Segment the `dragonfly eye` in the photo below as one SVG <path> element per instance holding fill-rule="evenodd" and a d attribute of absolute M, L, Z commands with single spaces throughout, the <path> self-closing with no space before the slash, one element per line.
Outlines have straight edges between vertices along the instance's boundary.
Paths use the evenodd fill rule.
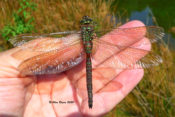
<path fill-rule="evenodd" d="M 90 17 L 88 16 L 83 16 L 83 19 L 88 19 Z"/>
<path fill-rule="evenodd" d="M 80 24 L 84 25 L 85 24 L 89 24 L 93 22 L 92 19 L 87 16 L 83 16 L 82 21 L 81 19 Z"/>

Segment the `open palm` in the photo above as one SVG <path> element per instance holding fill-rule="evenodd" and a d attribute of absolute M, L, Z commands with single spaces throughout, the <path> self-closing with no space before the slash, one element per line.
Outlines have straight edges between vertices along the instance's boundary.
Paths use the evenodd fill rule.
<path fill-rule="evenodd" d="M 129 70 L 117 69 L 113 69 L 106 67 L 97 67 L 93 69 L 93 94 L 94 92 L 93 101 L 93 108 L 89 110 L 88 104 L 86 86 L 86 82 L 85 61 L 73 68 L 59 74 L 34 76 L 30 77 L 20 77 L 20 74 L 17 68 L 20 63 L 25 59 L 31 57 L 31 52 L 26 51 L 19 48 L 16 48 L 0 53 L 0 115 L 6 115 L 27 116 L 31 117 L 38 116 L 36 117 L 53 116 L 79 116 L 90 115 L 99 116 L 105 114 L 114 108 L 137 84 L 141 79 L 143 75 L 143 69 L 135 69 Z M 141 22 L 137 21 L 132 21 L 122 26 L 121 28 L 126 28 L 133 27 L 144 26 Z M 98 56 L 101 54 L 102 50 L 97 50 L 95 59 L 99 60 Z M 134 46 L 146 41 L 149 42 L 146 38 L 132 45 Z M 110 64 L 110 61 L 109 61 L 101 64 Z M 123 53 L 128 51 L 125 49 Z M 122 52 L 118 53 L 122 55 Z M 32 53 L 32 57 L 35 53 Z M 132 38 L 131 36 L 127 38 Z M 105 51 L 102 53 L 105 54 Z"/>

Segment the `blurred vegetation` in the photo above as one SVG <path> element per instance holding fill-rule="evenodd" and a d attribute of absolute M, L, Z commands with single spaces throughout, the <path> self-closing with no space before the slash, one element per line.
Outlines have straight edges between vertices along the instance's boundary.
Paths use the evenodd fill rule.
<path fill-rule="evenodd" d="M 8 46 L 7 40 L 8 41 L 10 37 L 13 37 L 20 34 L 32 32 L 34 29 L 33 23 L 34 19 L 35 18 L 31 16 L 31 10 L 35 10 L 36 6 L 37 5 L 31 2 L 29 1 L 31 0 L 18 0 L 17 2 L 19 5 L 17 9 L 11 12 L 12 16 L 12 18 L 11 16 L 13 22 L 6 22 L 4 27 L 0 30 L 1 34 L 1 36 L 2 36 L 4 40 L 4 44 Z"/>
<path fill-rule="evenodd" d="M 14 24 L 8 24 L 3 27 L 5 28 L 3 28 L 1 33 L 3 38 L 5 38 L 5 40 L 9 40 L 9 38 L 13 36 L 13 37 L 20 34 L 32 32 L 30 31 L 34 30 L 34 25 L 33 27 L 32 23 L 34 19 L 35 18 L 31 17 L 31 13 L 27 11 L 30 7 L 33 10 L 35 10 L 35 4 L 30 3 L 29 0 L 18 0 L 19 4 L 20 5 L 18 10 L 16 10 L 18 11 L 13 13 Z"/>
<path fill-rule="evenodd" d="M 156 21 L 159 25 L 160 26 L 164 28 L 166 32 L 171 32 L 175 38 L 175 31 L 171 28 L 175 27 L 175 12 L 174 14 L 175 6 L 175 1 L 173 0 L 168 0 L 170 1 L 164 0 L 114 0 L 111 7 L 112 11 L 121 15 L 124 17 L 130 17 L 133 11 L 137 11 L 138 12 L 143 10 L 148 7 L 149 7 L 154 15 L 154 19 L 152 20 L 156 20 Z"/>
<path fill-rule="evenodd" d="M 84 0 L 72 0 L 68 1 L 60 0 L 49 0 L 51 1 L 45 0 L 35 0 L 31 1 L 36 5 L 37 5 L 36 11 L 32 11 L 33 6 L 28 7 L 28 14 L 33 17 L 28 18 L 31 19 L 26 21 L 25 16 L 24 18 L 22 13 L 22 20 L 25 21 L 23 24 L 31 24 L 33 23 L 35 26 L 35 30 L 31 32 L 44 33 L 53 32 L 57 32 L 69 30 L 74 30 L 79 29 L 79 20 L 83 17 L 81 16 L 87 15 L 94 18 L 98 25 L 100 29 L 101 27 L 105 28 L 110 26 L 110 17 L 106 17 L 109 13 L 110 5 L 111 1 L 106 2 L 102 0 L 96 2 L 96 0 L 90 0 L 92 1 Z M 18 12 L 18 9 L 20 9 L 20 2 L 13 0 L 9 1 L 11 2 L 4 0 L 0 1 L 0 8 L 1 6 L 0 14 L 2 14 L 0 17 L 2 19 L 0 22 L 0 26 L 4 28 L 6 24 L 15 24 L 14 17 L 13 19 L 13 14 L 14 12 Z M 7 49 L 9 47 L 7 43 L 2 43 L 5 41 L 1 41 L 1 46 L 6 46 L 3 48 Z M 33 27 L 34 26 L 27 25 L 27 29 L 28 29 L 29 33 Z M 34 18 L 35 22 L 31 22 Z M 8 32 L 3 32 L 6 33 Z"/>
<path fill-rule="evenodd" d="M 175 113 L 175 104 L 174 100 L 175 96 L 175 73 L 174 75 L 175 67 L 175 56 L 174 52 L 170 52 L 167 46 L 163 44 L 159 46 L 154 46 L 155 51 L 161 53 L 164 63 L 159 66 L 148 69 L 146 69 L 144 77 L 137 87 L 119 104 L 110 112 L 105 117 L 117 117 L 115 116 L 124 117 L 130 117 L 134 116 L 143 117 L 173 117 Z M 118 14 L 122 17 L 124 13 L 125 14 L 127 9 L 132 9 L 136 3 L 142 8 L 146 6 L 146 3 L 142 3 L 134 1 L 126 1 L 121 2 L 128 7 L 123 7 L 122 4 L 119 6 L 117 0 L 106 1 L 102 0 L 70 0 L 63 1 L 65 0 L 32 0 L 32 2 L 37 5 L 36 9 L 35 11 L 31 10 L 27 11 L 30 15 L 32 20 L 29 22 L 32 28 L 28 27 L 30 29 L 29 31 L 40 33 L 57 32 L 62 31 L 79 29 L 79 20 L 85 15 L 92 17 L 97 22 L 100 29 L 105 29 L 111 27 L 110 18 L 109 16 L 121 8 L 126 10 Z M 19 17 L 22 17 L 22 24 L 24 24 L 28 21 L 24 16 L 25 13 L 18 13 L 18 11 L 21 7 L 20 2 L 13 0 L 9 1 L 5 0 L 1 0 L 0 3 L 0 26 L 4 29 L 9 23 L 14 27 L 16 22 L 13 13 L 16 12 Z M 5 44 L 1 34 L 0 40 L 0 44 L 2 49 L 7 49 L 9 44 Z M 167 19 L 164 17 L 156 16 L 155 12 L 155 17 L 157 22 Z M 156 12 L 161 12 L 162 8 L 158 8 Z M 159 3 L 152 4 L 158 7 L 159 7 Z M 121 25 L 120 19 L 117 25 Z M 32 31 L 34 25 L 36 30 Z M 112 7 L 114 12 L 110 11 Z M 166 26 L 166 24 L 160 23 Z M 32 7 L 27 7 L 30 9 Z M 25 2 L 25 0 L 22 1 Z"/>

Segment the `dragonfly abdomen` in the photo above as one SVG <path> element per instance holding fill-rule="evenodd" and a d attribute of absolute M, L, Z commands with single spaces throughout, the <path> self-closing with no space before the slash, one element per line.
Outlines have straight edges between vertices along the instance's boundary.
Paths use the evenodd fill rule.
<path fill-rule="evenodd" d="M 86 57 L 86 74 L 87 86 L 88 96 L 88 100 L 89 108 L 92 108 L 93 104 L 93 98 L 92 89 L 93 91 L 92 84 L 92 65 L 91 58 L 91 54 L 87 54 Z"/>

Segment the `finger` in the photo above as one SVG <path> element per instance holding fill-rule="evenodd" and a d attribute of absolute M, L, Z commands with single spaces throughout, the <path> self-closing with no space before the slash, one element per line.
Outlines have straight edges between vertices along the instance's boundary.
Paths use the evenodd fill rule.
<path fill-rule="evenodd" d="M 122 71 L 130 66 L 132 69 L 132 64 L 134 69 L 134 67 L 136 62 L 137 61 L 147 54 L 149 51 L 151 46 L 149 40 L 145 38 L 142 39 L 140 39 L 140 41 L 133 44 L 132 47 L 135 46 L 135 47 L 137 46 L 137 48 L 133 48 L 127 47 L 123 49 L 120 49 L 116 47 L 113 47 L 109 46 L 109 48 L 106 46 L 101 46 L 97 52 L 94 56 L 93 63 L 96 64 L 95 71 L 100 74 L 101 74 L 101 77 L 107 78 L 103 84 L 109 83 L 107 82 L 110 81 L 114 78 Z M 110 71 L 109 74 L 106 74 L 105 70 L 106 71 Z M 140 46 L 137 45 L 143 44 L 141 43 L 144 43 L 144 45 Z M 139 23 L 135 23 L 138 24 L 137 27 L 139 24 Z M 145 44 L 146 42 L 148 44 Z M 98 87 L 97 91 L 99 89 Z M 141 22 L 140 24 L 142 24 Z M 132 38 L 131 36 L 130 38 Z M 97 76 L 99 76 L 98 74 Z M 139 66 L 138 67 L 139 69 Z"/>
<path fill-rule="evenodd" d="M 129 46 L 138 41 L 145 36 L 146 32 L 146 28 L 145 28 L 143 23 L 139 21 L 135 20 L 136 21 L 132 21 L 127 23 L 116 29 L 115 29 L 109 33 L 108 33 L 102 37 L 101 38 L 101 39 L 111 43 L 114 44 L 120 45 L 123 46 Z M 136 28 L 133 28 L 134 27 Z"/>
<path fill-rule="evenodd" d="M 126 24 L 118 28 L 126 28 L 125 30 L 121 30 L 119 31 L 116 29 L 102 37 L 100 38 L 105 41 L 104 42 L 108 42 L 114 45 L 114 46 L 111 46 L 104 43 L 103 45 L 103 42 L 99 44 L 98 46 L 98 50 L 97 51 L 93 57 L 95 59 L 95 63 L 97 64 L 103 61 L 107 58 L 113 55 L 113 54 L 117 54 L 117 53 L 121 52 L 122 48 L 124 51 L 124 47 L 133 46 L 135 43 L 135 45 L 144 38 L 145 32 L 146 34 L 145 29 L 144 27 L 135 29 L 130 26 L 133 26 L 138 27 L 143 26 L 143 23 L 142 23 L 138 21 L 134 21 Z M 116 47 L 113 47 L 115 46 L 116 44 Z"/>
<path fill-rule="evenodd" d="M 126 70 L 120 74 L 118 76 L 113 82 L 109 83 L 107 88 L 102 89 L 99 93 L 95 94 L 93 98 L 94 102 L 93 108 L 94 109 L 90 110 L 87 108 L 81 108 L 83 109 L 82 112 L 85 113 L 90 113 L 90 114 L 95 116 L 96 115 L 103 114 L 101 113 L 106 113 L 110 111 L 130 92 L 139 82 L 143 76 L 143 71 L 142 69 L 138 70 L 139 69 L 135 70 Z M 111 90 L 113 89 L 117 89 L 117 87 L 118 87 L 118 90 Z M 86 101 L 84 105 L 87 105 L 87 103 Z M 110 88 L 111 91 L 110 92 L 108 89 Z M 120 86 L 117 86 L 115 85 L 117 84 Z M 107 90 L 108 90 L 109 91 L 105 91 Z"/>
<path fill-rule="evenodd" d="M 95 63 L 99 63 L 97 62 L 101 63 L 96 65 L 98 66 L 94 68 L 96 69 L 92 71 L 96 72 L 93 77 L 95 78 L 93 79 L 99 81 L 100 81 L 99 76 L 100 73 L 100 77 L 105 79 L 106 80 L 101 80 L 101 86 L 99 85 L 95 85 L 94 90 L 95 92 L 99 92 L 97 91 L 102 89 L 101 88 L 106 87 L 105 85 L 110 82 L 115 78 L 116 78 L 118 74 L 119 74 L 127 68 L 127 64 L 128 66 L 136 63 L 136 61 L 137 61 L 147 54 L 149 51 L 146 50 L 150 50 L 150 45 L 151 47 L 149 40 L 145 38 L 144 38 L 137 42 L 132 45 L 133 46 L 137 46 L 137 48 L 138 49 L 127 47 L 124 49 L 120 49 L 122 50 L 115 48 L 111 48 L 101 47 L 95 55 L 93 61 Z M 133 22 L 139 25 L 136 26 L 141 25 L 143 24 L 135 21 Z M 138 46 L 138 45 L 142 43 L 148 43 L 143 45 L 142 46 Z M 125 25 L 123 26 L 130 26 L 131 23 L 132 25 L 132 22 Z M 104 60 L 102 63 L 101 61 L 102 57 Z M 109 55 L 110 52 L 111 56 L 107 56 L 105 55 Z M 104 59 L 106 56 L 107 59 Z M 133 37 L 129 37 L 127 38 L 131 38 Z M 108 73 L 108 74 L 106 73 L 107 71 Z M 101 87 L 96 87 L 99 86 Z M 131 67 L 132 69 L 132 66 Z"/>
<path fill-rule="evenodd" d="M 97 103 L 93 105 L 99 108 L 100 107 L 106 107 L 108 111 L 111 109 L 127 95 L 135 86 L 140 80 L 142 78 L 143 74 L 143 70 L 141 69 L 137 69 L 133 70 L 127 70 L 121 71 L 123 70 L 116 72 L 115 69 L 113 73 L 111 73 L 112 70 L 107 70 L 110 71 L 110 76 L 113 80 L 110 79 L 110 82 L 106 83 L 103 82 L 101 87 L 104 86 L 106 86 L 100 90 L 97 91 L 99 92 L 94 95 L 94 103 L 95 101 Z M 144 38 L 140 42 L 134 43 L 133 47 L 134 46 L 137 46 L 138 43 L 142 43 L 144 41 L 148 42 L 147 43 L 145 46 L 139 47 L 137 47 L 141 49 L 145 49 L 149 50 L 150 48 L 150 43 L 148 39 Z M 124 54 L 130 52 L 130 48 L 129 50 L 128 48 L 123 51 L 118 54 Z M 137 58 L 133 58 L 133 60 L 137 59 L 137 60 L 144 56 L 144 55 L 148 53 L 141 53 L 144 54 L 139 56 L 141 57 Z M 105 102 L 103 103 L 101 103 L 97 102 L 101 99 L 102 102 Z M 104 71 L 102 71 L 101 74 L 104 74 Z M 111 74 L 115 74 L 112 77 L 111 76 Z M 117 74 L 118 74 L 116 78 L 115 76 Z M 106 66 L 109 65 L 108 63 Z M 94 85 L 97 86 L 97 85 L 98 84 Z M 128 56 L 129 58 L 129 53 Z M 126 58 L 127 60 L 127 55 Z M 102 111 L 104 110 L 99 110 Z M 131 54 L 130 56 L 132 56 Z M 112 59 L 114 59 L 113 57 Z M 110 59 L 109 61 L 111 61 Z M 114 76 L 115 78 L 113 78 Z M 96 88 L 95 90 L 97 90 Z M 105 109 L 104 111 L 106 111 Z M 104 54 L 104 51 L 103 52 Z M 114 93 L 115 92 L 117 93 Z M 96 101 L 95 100 L 96 98 Z M 114 102 L 116 103 L 113 103 Z"/>

